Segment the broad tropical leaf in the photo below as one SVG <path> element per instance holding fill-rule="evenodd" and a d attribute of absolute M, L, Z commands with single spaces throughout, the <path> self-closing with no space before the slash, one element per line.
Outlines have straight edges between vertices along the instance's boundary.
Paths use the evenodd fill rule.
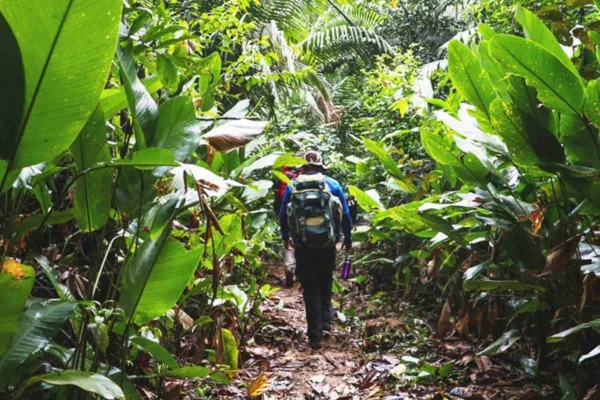
<path fill-rule="evenodd" d="M 482 66 L 489 76 L 490 82 L 499 94 L 504 98 L 508 98 L 508 90 L 505 78 L 505 73 L 499 65 L 497 61 L 490 56 L 489 49 L 489 40 L 484 40 L 479 45 L 477 49 L 477 56 L 478 54 Z"/>
<path fill-rule="evenodd" d="M 100 374 L 85 371 L 73 370 L 67 370 L 56 373 L 36 376 L 30 378 L 23 386 L 28 387 L 40 382 L 44 382 L 48 384 L 59 386 L 68 385 L 74 385 L 88 392 L 94 393 L 99 395 L 105 399 L 119 399 L 124 398 L 123 392 L 119 386 L 110 379 Z"/>
<path fill-rule="evenodd" d="M 199 366 L 189 366 L 187 367 L 183 367 L 160 373 L 159 376 L 164 377 L 190 378 L 203 378 L 208 376 L 211 372 L 210 368 Z"/>
<path fill-rule="evenodd" d="M 598 129 L 580 117 L 572 115 L 560 115 L 560 139 L 563 145 L 568 159 L 572 164 L 584 166 L 597 169 L 600 169 L 600 144 L 598 141 Z"/>
<path fill-rule="evenodd" d="M 133 57 L 133 44 L 128 41 L 124 47 L 120 46 L 117 47 L 117 54 L 122 76 L 124 83 L 126 95 L 133 120 L 133 126 L 137 144 L 141 148 L 146 147 L 146 140 L 145 135 L 152 135 L 156 128 L 158 113 L 158 106 L 139 79 L 137 75 L 137 69 Z"/>
<path fill-rule="evenodd" d="M 514 162 L 519 165 L 533 167 L 547 163 L 555 162 L 560 163 L 564 161 L 564 154 L 560 145 L 554 136 L 549 132 L 526 116 L 522 114 L 519 108 L 513 103 L 501 100 L 497 100 L 492 103 L 491 112 L 491 118 L 492 124 L 499 136 L 501 136 L 510 151 L 510 155 Z"/>
<path fill-rule="evenodd" d="M 475 184 L 481 185 L 487 173 L 487 169 L 482 164 L 473 154 L 468 154 L 463 157 L 451 150 L 453 144 L 445 142 L 441 136 L 424 129 L 421 133 L 421 141 L 428 154 L 436 161 L 441 164 L 452 168 L 461 180 Z"/>
<path fill-rule="evenodd" d="M 363 142 L 368 151 L 375 155 L 385 169 L 392 177 L 396 179 L 397 184 L 404 190 L 410 193 L 415 193 L 417 189 L 405 176 L 403 172 L 399 168 L 396 162 L 382 144 L 366 138 L 363 138 Z"/>
<path fill-rule="evenodd" d="M 25 235 L 31 230 L 39 227 L 44 221 L 47 225 L 64 224 L 70 221 L 75 217 L 73 209 L 68 209 L 63 211 L 58 211 L 52 212 L 49 216 L 42 214 L 37 214 L 26 218 L 18 225 L 16 234 L 19 236 Z"/>
<path fill-rule="evenodd" d="M 578 75 L 578 72 L 573 64 L 550 29 L 534 14 L 521 6 L 517 6 L 515 18 L 523 28 L 526 38 L 535 42 L 547 50 L 560 60 L 565 66 L 573 72 L 573 74 Z"/>
<path fill-rule="evenodd" d="M 2 158 L 8 158 L 9 154 L 7 151 L 16 138 L 14 133 L 18 131 L 22 117 L 25 98 L 25 73 L 19 45 L 15 36 L 9 24 L 2 13 L 0 11 L 0 35 L 3 39 L 3 43 L 0 47 L 0 57 L 3 61 L 3 72 L 0 76 L 0 85 L 3 89 L 0 94 L 0 124 L 3 128 L 0 131 L 0 141 L 3 145 L 0 151 L 0 194 L 9 189 L 16 176 L 17 171 L 10 176 L 7 174 L 9 161 Z"/>
<path fill-rule="evenodd" d="M 133 315 L 135 324 L 144 324 L 164 314 L 175 304 L 181 295 L 199 263 L 202 252 L 202 246 L 188 251 L 177 241 L 169 236 L 171 230 L 166 228 L 157 240 L 147 239 L 137 250 L 126 266 L 123 275 L 123 289 L 121 293 L 120 304 L 129 318 Z"/>
<path fill-rule="evenodd" d="M 100 96 L 99 102 L 104 114 L 104 119 L 107 121 L 115 116 L 115 114 L 128 107 L 128 102 L 125 85 L 117 88 L 105 89 Z M 145 87 L 149 95 L 153 95 L 162 88 L 162 84 L 158 76 L 152 76 L 150 77 L 141 79 L 141 82 Z"/>
<path fill-rule="evenodd" d="M 381 209 L 384 209 L 383 205 L 377 200 L 372 197 L 367 193 L 363 191 L 357 187 L 349 185 L 348 189 L 349 189 L 351 195 L 356 199 L 359 206 L 364 210 L 368 212 Z"/>
<path fill-rule="evenodd" d="M 3 130 L 0 158 L 9 160 L 8 171 L 46 161 L 58 155 L 71 144 L 95 108 L 107 77 L 115 48 L 122 5 L 120 0 L 101 0 L 92 2 L 85 0 L 32 0 L 25 2 L 4 1 L 0 5 L 0 10 L 10 25 L 20 45 L 25 72 L 26 89 L 22 121 L 19 125 L 10 124 L 11 130 Z M 20 74 L 11 78 L 18 83 Z M 1 110 L 14 112 L 13 107 Z M 18 95 L 14 101 L 20 102 Z"/>
<path fill-rule="evenodd" d="M 111 204 L 114 173 L 112 169 L 100 169 L 86 173 L 79 177 L 75 184 L 74 203 L 75 216 L 83 232 L 90 232 L 101 228 L 108 220 Z M 101 162 L 110 162 L 111 158 L 106 136 L 106 130 L 102 111 L 98 107 L 92 115 L 75 141 L 70 147 L 71 152 L 80 173 Z"/>
<path fill-rule="evenodd" d="M 176 91 L 178 87 L 179 83 L 179 79 L 178 72 L 176 67 L 173 63 L 164 53 L 158 56 L 156 63 L 157 67 L 157 71 L 165 87 L 171 91 Z"/>
<path fill-rule="evenodd" d="M 565 338 L 570 335 L 577 333 L 584 329 L 591 328 L 600 328 L 600 319 L 596 319 L 588 322 L 583 323 L 571 328 L 551 336 L 547 338 L 547 343 L 552 343 L 561 342 Z"/>
<path fill-rule="evenodd" d="M 149 339 L 142 337 L 134 337 L 131 342 L 139 346 L 152 355 L 156 361 L 160 362 L 167 365 L 170 369 L 176 369 L 180 367 L 178 363 L 168 350 L 158 343 Z"/>
<path fill-rule="evenodd" d="M 452 41 L 449 46 L 449 73 L 454 85 L 461 94 L 472 104 L 484 113 L 489 117 L 489 111 L 490 105 L 496 97 L 494 89 L 487 74 L 476 55 L 465 45 L 458 41 Z"/>
<path fill-rule="evenodd" d="M 2 311 L 0 314 L 0 357 L 5 353 L 13 336 L 17 330 L 20 318 L 25 309 L 25 304 L 33 285 L 35 276 L 35 272 L 32 267 L 21 264 L 13 259 L 7 258 L 4 262 L 3 266 L 0 270 L 0 304 L 2 304 Z"/>
<path fill-rule="evenodd" d="M 155 132 L 146 132 L 147 146 L 151 147 L 164 148 L 172 150 L 176 161 L 182 161 L 191 156 L 200 144 L 200 136 L 202 129 L 206 128 L 210 123 L 201 124 L 196 118 L 194 106 L 191 98 L 184 96 L 178 96 L 167 101 L 160 105 L 158 109 L 158 121 Z"/>
<path fill-rule="evenodd" d="M 532 41 L 508 35 L 500 34 L 493 37 L 490 42 L 490 53 L 502 66 L 506 71 L 525 78 L 528 85 L 535 87 L 538 91 L 540 100 L 549 108 L 568 114 L 582 114 L 585 97 L 585 89 L 580 79 L 555 56 L 543 47 Z"/>
<path fill-rule="evenodd" d="M 239 356 L 238 345 L 235 337 L 232 332 L 227 329 L 221 328 L 220 333 L 221 346 L 222 352 L 222 360 L 217 360 L 229 366 L 229 367 L 233 372 L 229 375 L 234 377 L 238 367 L 238 360 Z"/>
<path fill-rule="evenodd" d="M 391 208 L 386 211 L 378 213 L 373 221 L 377 222 L 386 218 L 390 218 L 402 224 L 403 228 L 411 232 L 418 232 L 425 229 L 431 229 L 438 232 L 441 232 L 462 246 L 468 246 L 462 234 L 456 231 L 452 225 L 442 218 L 437 216 L 428 214 L 424 212 L 420 212 L 414 207 L 418 207 L 418 203 L 409 203 L 408 205 Z"/>
<path fill-rule="evenodd" d="M 199 68 L 198 91 L 202 99 L 201 111 L 209 111 L 214 105 L 214 93 L 221 79 L 221 70 L 222 62 L 219 53 L 214 52 L 199 63 Z"/>
<path fill-rule="evenodd" d="M 27 359 L 34 353 L 43 347 L 53 338 L 76 307 L 78 303 L 62 301 L 42 305 L 40 304 L 35 304 L 31 307 L 22 315 L 19 326 L 7 351 L 0 360 L 0 389 L 4 387 L 9 376 Z"/>
<path fill-rule="evenodd" d="M 594 80 L 589 83 L 586 92 L 586 96 L 585 113 L 587 117 L 596 127 L 600 127 L 600 80 Z"/>

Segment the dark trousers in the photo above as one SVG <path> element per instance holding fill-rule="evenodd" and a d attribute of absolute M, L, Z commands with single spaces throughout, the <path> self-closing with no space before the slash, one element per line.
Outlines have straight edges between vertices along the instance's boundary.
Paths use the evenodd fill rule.
<path fill-rule="evenodd" d="M 332 323 L 333 313 L 331 302 L 333 279 L 333 272 L 335 268 L 335 260 L 336 252 L 335 247 L 319 248 L 310 248 L 299 245 L 295 248 L 296 268 L 296 277 L 301 282 L 303 289 L 303 297 L 306 311 L 307 331 L 309 341 L 314 342 L 321 342 L 323 334 L 323 324 L 328 324 Z"/>

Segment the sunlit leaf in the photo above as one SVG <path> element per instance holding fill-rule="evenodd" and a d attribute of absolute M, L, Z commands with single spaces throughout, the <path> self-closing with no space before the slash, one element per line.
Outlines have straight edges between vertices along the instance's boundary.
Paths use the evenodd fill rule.
<path fill-rule="evenodd" d="M 114 170 L 107 168 L 88 172 L 79 177 L 75 184 L 74 203 L 75 216 L 82 230 L 86 232 L 90 232 L 101 228 L 108 220 L 111 205 Z M 92 115 L 75 141 L 69 148 L 80 173 L 101 162 L 109 162 L 111 158 L 106 137 L 106 131 L 102 111 L 98 107 Z"/>
<path fill-rule="evenodd" d="M 119 399 L 124 398 L 123 392 L 119 386 L 110 379 L 100 374 L 85 371 L 73 370 L 66 370 L 57 373 L 35 376 L 30 378 L 23 386 L 27 387 L 39 382 L 44 382 L 48 384 L 57 386 L 68 385 L 76 386 L 88 392 L 94 393 L 99 395 L 105 399 Z"/>
<path fill-rule="evenodd" d="M 528 84 L 534 87 L 538 90 L 540 100 L 549 108 L 568 114 L 582 114 L 585 97 L 585 89 L 580 79 L 554 55 L 543 47 L 532 41 L 509 35 L 500 34 L 494 36 L 490 42 L 490 54 L 509 72 L 525 78 Z"/>
<path fill-rule="evenodd" d="M 450 76 L 454 85 L 461 94 L 472 104 L 487 115 L 489 119 L 489 106 L 496 97 L 495 92 L 488 75 L 485 71 L 476 55 L 464 44 L 454 39 L 450 44 L 448 49 L 449 69 Z"/>
<path fill-rule="evenodd" d="M 14 105 L 2 109 L 2 113 L 10 111 L 12 123 L 6 125 L 11 129 L 2 129 L 0 158 L 9 160 L 8 171 L 46 161 L 58 155 L 72 143 L 96 106 L 101 92 L 106 82 L 116 45 L 122 2 L 118 0 L 102 0 L 91 2 L 84 0 L 59 1 L 32 0 L 25 2 L 1 2 L 0 11 L 10 26 L 19 44 L 25 72 L 25 92 L 22 123 L 18 123 L 21 113 L 16 111 L 21 100 L 15 92 Z M 18 70 L 18 56 L 10 61 L 10 68 L 3 71 L 12 74 L 5 79 L 14 80 L 8 87 L 16 88 L 23 79 Z M 56 100 L 60 92 L 60 101 Z"/>

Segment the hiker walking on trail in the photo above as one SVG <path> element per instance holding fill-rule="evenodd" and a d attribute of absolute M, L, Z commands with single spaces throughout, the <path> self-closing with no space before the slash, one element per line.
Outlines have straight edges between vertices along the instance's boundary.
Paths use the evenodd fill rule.
<path fill-rule="evenodd" d="M 285 281 L 287 287 L 292 287 L 294 283 L 294 277 L 296 262 L 293 249 L 284 247 L 283 248 L 283 256 L 286 280 Z M 281 180 L 277 180 L 274 184 L 274 210 L 278 217 L 279 216 L 284 195 L 288 186 L 287 183 Z M 290 181 L 296 179 L 301 172 L 301 169 L 296 167 L 284 167 L 283 172 Z"/>
<path fill-rule="evenodd" d="M 352 226 L 350 214 L 344 193 L 339 183 L 324 174 L 326 168 L 319 153 L 315 151 L 308 151 L 304 157 L 307 164 L 303 167 L 303 173 L 287 186 L 280 210 L 280 220 L 284 247 L 288 249 L 294 248 L 296 263 L 296 277 L 302 284 L 304 301 L 306 310 L 307 332 L 311 348 L 316 349 L 320 348 L 324 330 L 331 330 L 333 312 L 331 303 L 333 279 L 333 272 L 335 268 L 336 246 L 340 239 L 343 231 L 343 248 L 348 252 L 352 247 L 351 232 Z"/>

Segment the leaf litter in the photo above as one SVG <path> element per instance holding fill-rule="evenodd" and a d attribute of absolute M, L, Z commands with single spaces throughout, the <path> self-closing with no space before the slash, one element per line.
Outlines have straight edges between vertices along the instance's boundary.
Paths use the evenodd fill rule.
<path fill-rule="evenodd" d="M 523 360 L 515 361 L 506 353 L 482 354 L 495 344 L 484 338 L 465 337 L 451 327 L 457 322 L 444 316 L 445 336 L 440 338 L 435 315 L 422 316 L 423 310 L 416 305 L 405 305 L 406 310 L 388 310 L 393 302 L 382 307 L 369 302 L 369 295 L 349 296 L 360 318 L 349 319 L 346 323 L 336 320 L 334 332 L 325 335 L 322 349 L 314 351 L 308 347 L 305 334 L 304 309 L 301 290 L 297 283 L 292 289 L 275 283 L 283 281 L 283 271 L 278 270 L 270 285 L 280 289 L 260 306 L 265 321 L 247 346 L 242 348 L 239 376 L 228 385 L 221 385 L 218 391 L 219 395 L 229 399 L 307 399 L 360 400 L 364 399 L 393 400 L 431 399 L 435 400 L 454 399 L 486 400 L 491 399 L 515 399 L 532 400 L 553 398 L 554 389 L 550 384 L 531 386 L 532 378 L 539 382 L 540 376 L 531 376 L 536 361 L 527 359 L 527 368 L 522 368 Z"/>

